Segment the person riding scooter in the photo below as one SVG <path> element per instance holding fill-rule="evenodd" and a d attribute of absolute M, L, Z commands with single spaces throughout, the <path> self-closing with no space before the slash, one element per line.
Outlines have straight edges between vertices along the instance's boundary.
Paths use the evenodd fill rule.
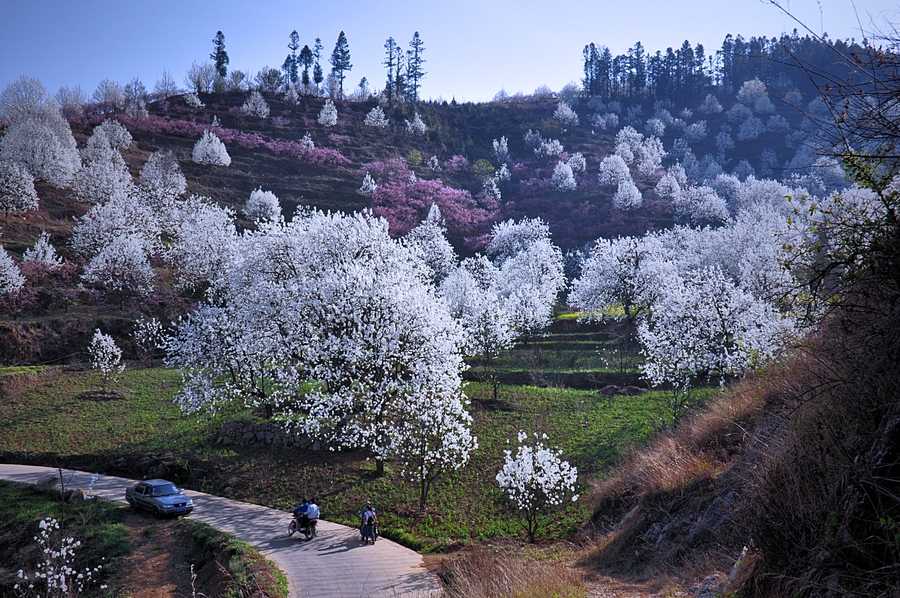
<path fill-rule="evenodd" d="M 307 528 L 310 522 L 318 519 L 320 514 L 319 507 L 313 502 L 311 502 L 304 498 L 303 503 L 293 510 L 294 517 L 297 519 L 299 528 L 300 530 Z"/>

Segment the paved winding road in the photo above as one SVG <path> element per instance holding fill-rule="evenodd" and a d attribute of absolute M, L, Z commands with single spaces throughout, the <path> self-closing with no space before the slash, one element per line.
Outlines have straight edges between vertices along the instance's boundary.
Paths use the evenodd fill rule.
<path fill-rule="evenodd" d="M 423 597 L 439 595 L 437 578 L 423 568 L 421 555 L 383 538 L 374 545 L 361 545 L 357 530 L 321 519 L 316 538 L 308 542 L 297 537 L 290 538 L 286 535 L 291 514 L 273 509 L 188 490 L 187 494 L 194 500 L 195 509 L 190 518 L 205 522 L 220 530 L 228 532 L 248 542 L 276 564 L 287 576 L 291 598 L 391 598 L 410 595 Z M 33 484 L 47 475 L 58 475 L 58 469 L 0 463 L 0 479 Z M 104 498 L 124 503 L 125 488 L 136 481 L 112 476 L 100 476 L 93 486 L 93 493 Z M 68 487 L 87 489 L 92 473 L 62 470 Z"/>

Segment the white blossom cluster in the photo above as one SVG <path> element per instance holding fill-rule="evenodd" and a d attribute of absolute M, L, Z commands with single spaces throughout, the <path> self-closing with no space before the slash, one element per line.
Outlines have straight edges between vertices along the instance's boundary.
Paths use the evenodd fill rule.
<path fill-rule="evenodd" d="M 196 92 L 191 92 L 184 94 L 183 98 L 186 104 L 191 108 L 200 109 L 205 107 L 205 105 L 200 99 Z"/>
<path fill-rule="evenodd" d="M 491 154 L 497 164 L 504 165 L 510 158 L 508 147 L 508 139 L 503 135 L 499 140 L 495 138 L 492 142 L 492 147 Z"/>
<path fill-rule="evenodd" d="M 17 266 L 6 250 L 0 244 L 0 296 L 20 290 L 25 283 L 25 279 L 22 275 Z"/>
<path fill-rule="evenodd" d="M 100 565 L 79 571 L 71 567 L 75 557 L 75 551 L 82 543 L 70 537 L 55 537 L 61 534 L 60 526 L 56 519 L 48 517 L 39 522 L 40 533 L 33 538 L 38 544 L 44 560 L 30 576 L 20 569 L 16 576 L 17 581 L 13 588 L 17 591 L 45 591 L 48 597 L 61 597 L 84 593 L 102 569 Z M 105 590 L 106 585 L 99 588 Z"/>
<path fill-rule="evenodd" d="M 551 186 L 557 191 L 564 192 L 573 191 L 577 189 L 577 183 L 574 176 L 573 170 L 569 163 L 560 161 L 554 168 L 550 181 Z"/>
<path fill-rule="evenodd" d="M 357 191 L 360 195 L 371 197 L 375 192 L 377 188 L 377 184 L 373 178 L 370 173 L 367 172 L 361 185 Z"/>
<path fill-rule="evenodd" d="M 0 160 L 0 210 L 6 213 L 13 212 L 24 212 L 38 209 L 38 196 L 34 186 L 34 178 L 21 164 Z"/>

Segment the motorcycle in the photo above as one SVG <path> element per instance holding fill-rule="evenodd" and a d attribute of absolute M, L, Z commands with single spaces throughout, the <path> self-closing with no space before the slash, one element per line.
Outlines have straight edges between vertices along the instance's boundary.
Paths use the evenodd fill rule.
<path fill-rule="evenodd" d="M 298 518 L 294 517 L 289 525 L 288 536 L 291 537 L 294 533 L 299 532 L 303 533 L 307 541 L 317 536 L 317 520 L 315 519 L 310 520 L 305 526 L 302 526 Z"/>

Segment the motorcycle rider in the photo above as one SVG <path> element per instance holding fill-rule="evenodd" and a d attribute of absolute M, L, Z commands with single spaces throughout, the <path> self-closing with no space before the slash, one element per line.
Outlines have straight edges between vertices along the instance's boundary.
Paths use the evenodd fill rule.
<path fill-rule="evenodd" d="M 318 519 L 319 515 L 319 510 L 318 506 L 304 498 L 302 504 L 293 510 L 293 515 L 298 520 L 298 529 L 305 529 L 311 520 Z"/>

